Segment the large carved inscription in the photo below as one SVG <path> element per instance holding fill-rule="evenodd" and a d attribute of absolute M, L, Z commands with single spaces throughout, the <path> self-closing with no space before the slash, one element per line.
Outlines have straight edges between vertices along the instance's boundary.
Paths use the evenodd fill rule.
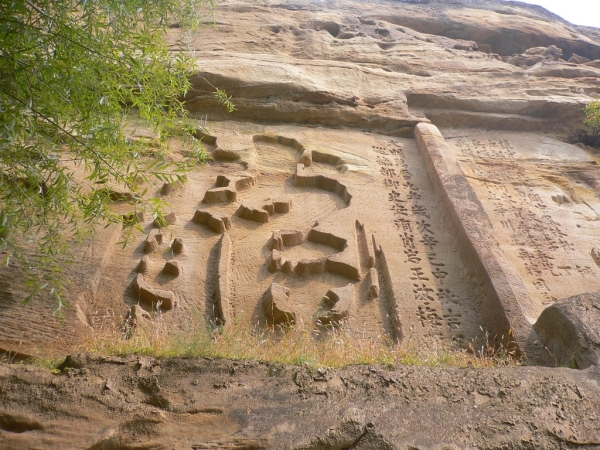
<path fill-rule="evenodd" d="M 592 255 L 599 233 L 597 222 L 598 201 L 592 189 L 576 183 L 570 173 L 579 173 L 592 162 L 591 157 L 576 147 L 546 138 L 544 143 L 538 136 L 535 140 L 529 136 L 505 134 L 493 139 L 480 139 L 476 131 L 471 138 L 463 137 L 449 140 L 455 156 L 477 193 L 492 221 L 500 247 L 513 262 L 534 300 L 537 314 L 558 299 L 577 293 L 595 291 L 600 287 L 600 273 Z"/>
<path fill-rule="evenodd" d="M 416 336 L 431 336 L 466 346 L 480 338 L 488 327 L 479 314 L 480 300 L 470 267 L 458 257 L 458 246 L 449 228 L 413 139 L 391 139 L 362 133 L 298 129 L 257 133 L 251 125 L 236 124 L 236 131 L 226 125 L 215 131 L 216 148 L 229 155 L 227 161 L 213 163 L 190 177 L 190 183 L 171 191 L 166 198 L 172 205 L 174 222 L 165 229 L 154 229 L 148 218 L 143 224 L 148 234 L 140 237 L 140 247 L 116 251 L 109 270 L 113 277 L 103 279 L 97 302 L 117 285 L 123 286 L 123 295 L 112 295 L 113 309 L 125 303 L 140 320 L 159 317 L 169 327 L 178 327 L 185 320 L 248 328 L 292 323 L 310 327 L 324 325 L 347 328 L 349 332 L 375 338 L 384 335 L 397 342 Z M 182 250 L 174 252 L 174 241 L 180 242 Z M 237 162 L 230 162 L 236 148 Z"/>
<path fill-rule="evenodd" d="M 395 276 L 410 292 L 407 304 L 399 308 L 405 311 L 404 319 L 413 333 L 449 338 L 462 345 L 476 338 L 480 323 L 478 308 L 464 278 L 465 268 L 457 256 L 457 249 L 449 229 L 445 227 L 443 215 L 436 200 L 421 159 L 413 145 L 404 146 L 392 141 L 383 146 L 374 146 L 373 150 L 377 154 L 376 159 L 387 193 L 388 207 L 393 214 L 393 222 L 400 245 L 402 268 Z"/>
<path fill-rule="evenodd" d="M 88 324 L 98 326 L 105 320 L 129 317 L 130 322 L 160 321 L 165 327 L 178 329 L 212 323 L 228 327 L 256 327 L 293 324 L 315 329 L 325 324 L 365 337 L 406 341 L 415 336 L 431 337 L 464 346 L 482 339 L 490 326 L 480 313 L 488 295 L 480 291 L 482 283 L 472 261 L 462 260 L 460 249 L 415 141 L 350 131 L 277 127 L 267 130 L 254 124 L 222 124 L 216 127 L 212 151 L 215 161 L 189 174 L 189 183 L 175 186 L 157 186 L 154 194 L 171 204 L 165 228 L 148 216 L 138 216 L 145 233 L 128 247 L 115 246 L 97 290 L 85 311 Z M 554 285 L 547 280 L 554 274 L 569 278 L 577 274 L 594 278 L 598 270 L 588 250 L 588 262 L 557 263 L 556 252 L 579 252 L 549 209 L 563 208 L 567 198 L 554 193 L 556 201 L 519 181 L 525 176 L 509 143 L 503 141 L 488 148 L 489 143 L 463 144 L 464 152 L 456 155 L 466 161 L 490 161 L 474 165 L 468 176 L 482 187 L 477 191 L 511 238 L 509 253 L 524 262 L 518 268 L 531 276 L 528 286 L 546 303 L 552 300 Z M 490 163 L 510 165 L 510 170 L 499 170 Z M 131 206 L 123 205 L 123 214 L 131 214 Z"/>
<path fill-rule="evenodd" d="M 379 311 L 379 278 L 371 273 L 375 257 L 371 240 L 373 219 L 357 225 L 359 207 L 370 194 L 351 184 L 365 177 L 347 171 L 348 163 L 359 167 L 360 159 L 350 154 L 344 158 L 320 145 L 318 151 L 305 148 L 299 140 L 276 133 L 258 134 L 249 129 L 246 134 L 224 131 L 215 147 L 250 148 L 239 152 L 239 163 L 214 162 L 184 186 L 174 190 L 166 199 L 173 207 L 173 220 L 168 228 L 156 229 L 147 220 L 143 224 L 147 232 L 136 249 L 117 251 L 110 270 L 114 275 L 105 279 L 98 300 L 117 285 L 122 285 L 123 295 L 112 295 L 113 308 L 123 301 L 131 310 L 129 316 L 139 322 L 159 318 L 170 327 L 179 327 L 182 321 L 193 320 L 225 326 L 249 327 L 296 323 L 310 328 L 325 325 L 350 327 L 375 338 L 388 333 Z M 180 242 L 182 250 L 175 251 L 174 241 Z M 342 146 L 350 147 L 348 138 Z"/>

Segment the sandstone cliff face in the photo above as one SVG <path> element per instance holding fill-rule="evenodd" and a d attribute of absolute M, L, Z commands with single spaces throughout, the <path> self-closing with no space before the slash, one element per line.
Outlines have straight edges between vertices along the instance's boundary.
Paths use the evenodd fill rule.
<path fill-rule="evenodd" d="M 580 121 L 580 105 L 597 92 L 598 68 L 593 63 L 581 64 L 565 63 L 575 53 L 591 60 L 600 59 L 600 45 L 595 31 L 573 26 L 539 8 L 512 2 L 493 1 L 477 2 L 457 1 L 405 2 L 391 1 L 345 2 L 294 2 L 222 3 L 218 30 L 201 33 L 198 48 L 200 75 L 233 94 L 239 107 L 235 117 L 239 119 L 358 127 L 411 136 L 410 127 L 427 117 L 439 126 L 474 126 L 525 131 L 552 128 L 552 123 L 571 126 Z M 198 89 L 190 94 L 190 109 L 220 117 L 224 116 L 214 105 L 205 83 L 199 78 L 194 81 Z M 531 48 L 556 46 L 563 59 L 529 56 L 527 67 L 514 67 L 515 55 L 526 54 Z"/>
<path fill-rule="evenodd" d="M 542 312 L 558 299 L 600 290 L 600 259 L 598 255 L 598 156 L 589 149 L 565 143 L 564 137 L 582 125 L 582 106 L 600 92 L 600 43 L 597 30 L 571 25 L 541 9 L 511 2 L 287 1 L 249 2 L 230 0 L 221 2 L 216 26 L 201 30 L 193 41 L 199 67 L 186 103 L 203 123 L 210 118 L 210 134 L 200 134 L 215 162 L 190 174 L 185 186 L 157 186 L 152 195 L 163 196 L 172 206 L 168 228 L 157 230 L 151 220 L 139 217 L 148 234 L 138 236 L 139 247 L 118 248 L 119 228 L 108 229 L 77 252 L 78 265 L 71 270 L 70 307 L 63 322 L 54 320 L 49 307 L 32 304 L 22 309 L 18 271 L 3 268 L 0 348 L 25 356 L 41 352 L 63 353 L 108 316 L 124 320 L 135 306 L 151 313 L 163 311 L 159 318 L 175 329 L 184 317 L 237 326 L 261 326 L 273 319 L 264 313 L 265 294 L 273 283 L 287 289 L 288 313 L 301 323 L 312 323 L 340 308 L 320 302 L 328 291 L 351 285 L 355 293 L 342 302 L 345 328 L 373 337 L 384 336 L 401 343 L 412 336 L 433 336 L 461 347 L 489 338 L 504 340 L 513 333 L 519 350 L 533 363 L 556 364 L 556 356 L 547 351 L 554 334 L 533 325 Z M 211 93 L 211 83 L 232 95 L 238 111 L 226 115 Z M 126 200 L 117 206 L 128 213 Z"/>
<path fill-rule="evenodd" d="M 351 314 L 354 326 L 385 333 L 397 342 L 416 334 L 437 335 L 461 345 L 481 337 L 478 328 L 498 337 L 515 332 L 518 345 L 531 361 L 549 364 L 558 363 L 532 325 L 544 309 L 560 298 L 599 289 L 598 265 L 592 255 L 598 233 L 595 178 L 596 154 L 564 143 L 564 136 L 581 126 L 582 106 L 598 93 L 600 46 L 597 30 L 572 25 L 540 8 L 512 2 L 444 1 L 406 2 L 381 1 L 261 2 L 250 3 L 223 2 L 217 30 L 205 30 L 198 35 L 199 72 L 187 100 L 191 111 L 221 119 L 244 120 L 244 127 L 271 131 L 280 145 L 290 138 L 298 154 L 294 178 L 296 187 L 324 187 L 317 182 L 303 183 L 300 169 L 318 158 L 335 166 L 327 191 L 343 190 L 347 205 L 340 211 L 327 213 L 327 227 L 344 236 L 344 226 L 358 247 L 358 264 L 372 256 L 360 242 L 376 236 L 380 246 L 373 256 L 383 289 L 379 302 L 385 312 L 378 327 L 367 319 L 378 312 L 360 306 Z M 236 147 L 249 152 L 239 159 L 267 174 L 284 147 L 269 150 L 254 136 L 254 150 L 239 142 Z M 228 91 L 236 100 L 238 111 L 226 117 L 206 91 L 207 81 Z M 298 263 L 271 254 L 271 266 L 297 276 Z M 348 219 L 359 219 L 367 225 L 351 230 Z M 314 270 L 327 273 L 324 260 Z M 312 166 L 310 170 L 323 173 L 324 167 Z M 359 279 L 368 278 L 362 266 Z M 305 304 L 301 293 L 297 303 Z"/>
<path fill-rule="evenodd" d="M 555 448 L 598 444 L 596 378 L 600 349 L 600 245 L 599 156 L 593 149 L 566 143 L 566 136 L 582 126 L 582 106 L 600 94 L 600 31 L 574 26 L 538 7 L 503 1 L 221 0 L 216 26 L 201 30 L 193 43 L 199 66 L 186 104 L 211 133 L 199 133 L 214 161 L 188 174 L 186 185 L 149 186 L 149 193 L 168 201 L 172 209 L 166 228 L 156 228 L 151 217 L 138 217 L 144 229 L 130 248 L 117 245 L 122 230 L 112 226 L 75 251 L 77 265 L 68 269 L 70 305 L 61 321 L 52 316 L 52 305 L 33 303 L 20 308 L 25 293 L 15 267 L 0 268 L 0 350 L 19 356 L 68 354 L 90 330 L 98 331 L 110 321 L 179 330 L 185 325 L 255 328 L 291 322 L 316 329 L 327 322 L 355 337 L 406 342 L 433 340 L 461 348 L 493 341 L 512 344 L 529 364 L 591 368 L 577 374 L 565 369 L 523 369 L 519 372 L 397 371 L 387 375 L 377 368 L 318 373 L 256 364 L 71 358 L 72 375 L 49 384 L 50 374 L 0 365 L 0 394 L 10 396 L 10 406 L 0 406 L 0 443 L 9 448 L 41 447 L 52 438 L 63 448 L 342 448 L 437 448 L 443 444 L 482 448 Z M 87 398 L 76 425 L 96 423 L 73 444 L 68 405 L 48 425 L 46 397 L 59 401 L 51 389 Z M 199 389 L 218 393 L 186 400 L 183 394 L 193 380 L 179 378 L 180 370 L 209 374 Z M 211 85 L 227 90 L 238 110 L 227 115 L 214 98 Z M 333 413 L 311 416 L 321 405 L 316 396 L 325 395 Z M 119 416 L 109 420 L 90 413 L 97 404 Z M 185 432 L 197 426 L 217 429 L 189 437 Z M 133 209 L 125 200 L 115 206 L 126 215 Z M 248 378 L 230 378 L 244 366 Z M 275 398 L 267 393 L 277 388 L 288 394 Z M 406 398 L 406 404 L 390 402 L 390 395 Z M 282 379 L 262 379 L 280 370 Z M 484 410 L 485 421 L 473 411 L 476 406 Z M 408 410 L 415 418 L 403 429 Z M 465 424 L 446 419 L 465 415 Z M 413 406 L 424 401 L 426 413 Z M 292 406 L 282 414 L 281 401 Z M 268 412 L 250 416 L 265 405 Z"/>

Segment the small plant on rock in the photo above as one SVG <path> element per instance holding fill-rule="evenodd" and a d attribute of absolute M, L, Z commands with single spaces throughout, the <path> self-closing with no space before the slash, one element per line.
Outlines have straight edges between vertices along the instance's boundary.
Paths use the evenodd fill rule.
<path fill-rule="evenodd" d="M 592 147 L 600 148 L 600 100 L 594 100 L 588 104 L 582 109 L 585 115 L 584 124 L 592 130 L 590 131 L 580 130 L 571 138 L 571 142 L 575 143 L 580 142 Z"/>
<path fill-rule="evenodd" d="M 592 136 L 597 137 L 600 135 L 600 100 L 595 100 L 586 105 L 584 112 L 586 116 L 584 121 L 585 125 L 586 125 L 592 129 Z"/>

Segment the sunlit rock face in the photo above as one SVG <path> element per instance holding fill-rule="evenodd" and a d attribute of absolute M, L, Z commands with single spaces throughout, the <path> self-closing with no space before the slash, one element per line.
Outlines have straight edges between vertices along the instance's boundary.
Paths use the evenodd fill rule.
<path fill-rule="evenodd" d="M 188 174 L 187 184 L 149 187 L 149 194 L 162 197 L 170 206 L 167 227 L 155 228 L 152 217 L 139 217 L 145 232 L 123 249 L 120 227 L 108 228 L 75 252 L 77 264 L 67 269 L 71 282 L 68 291 L 70 305 L 62 321 L 52 319 L 52 306 L 38 303 L 18 307 L 24 296 L 19 273 L 12 267 L 3 268 L 0 280 L 0 348 L 26 355 L 47 351 L 68 352 L 89 327 L 99 327 L 107 317 L 125 321 L 146 311 L 144 320 L 160 320 L 173 330 L 190 321 L 251 328 L 298 322 L 315 329 L 327 323 L 355 335 L 401 342 L 432 338 L 464 348 L 475 343 L 511 341 L 530 363 L 555 364 L 557 357 L 546 348 L 560 348 L 571 329 L 580 330 L 580 342 L 594 342 L 594 323 L 578 328 L 580 308 L 560 308 L 563 320 L 575 326 L 558 329 L 539 317 L 557 301 L 600 290 L 599 157 L 591 148 L 569 144 L 566 137 L 582 126 L 582 107 L 600 92 L 600 33 L 595 29 L 574 26 L 537 7 L 497 1 L 222 1 L 214 26 L 200 30 L 191 44 L 199 64 L 186 100 L 189 109 L 203 125 L 208 114 L 208 133 L 201 136 L 214 161 Z M 214 98 L 212 87 L 225 89 L 238 109 L 228 115 Z M 130 214 L 132 207 L 124 200 L 115 206 Z M 583 362 L 596 365 L 588 347 Z M 181 30 L 174 27 L 169 38 L 175 43 Z M 584 304 L 598 306 L 597 296 L 591 295 Z"/>

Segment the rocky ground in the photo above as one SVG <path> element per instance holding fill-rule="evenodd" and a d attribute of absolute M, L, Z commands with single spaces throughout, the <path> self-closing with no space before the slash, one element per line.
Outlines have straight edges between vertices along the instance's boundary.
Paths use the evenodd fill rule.
<path fill-rule="evenodd" d="M 86 448 L 91 449 L 531 449 L 600 448 L 600 247 L 600 154 L 588 145 L 570 143 L 569 136 L 583 129 L 583 106 L 600 95 L 600 31 L 575 26 L 536 6 L 493 0 L 321 0 L 221 0 L 216 26 L 200 30 L 192 49 L 199 62 L 186 105 L 211 133 L 201 135 L 213 162 L 189 173 L 186 185 L 150 186 L 148 195 L 164 198 L 171 206 L 170 227 L 162 231 L 146 216 L 132 247 L 119 247 L 120 226 L 105 228 L 91 242 L 73 249 L 77 263 L 69 269 L 68 303 L 61 321 L 53 315 L 54 306 L 37 302 L 19 306 L 26 295 L 18 267 L 0 267 L 0 351 L 21 360 L 76 353 L 86 335 L 100 332 L 109 320 L 119 331 L 124 323 L 175 333 L 210 324 L 253 331 L 271 323 L 302 323 L 309 331 L 327 321 L 352 336 L 403 343 L 432 338 L 458 350 L 488 338 L 511 339 L 527 362 L 556 367 L 523 366 L 488 369 L 359 366 L 333 370 L 286 366 L 266 362 L 198 359 L 117 358 L 88 355 L 72 356 L 55 372 L 27 365 L 0 364 L 0 449 Z M 227 90 L 238 110 L 228 115 L 214 98 L 213 86 Z M 134 207 L 125 200 L 115 204 L 126 215 Z M 174 23 L 169 37 L 174 46 L 181 31 Z"/>
<path fill-rule="evenodd" d="M 523 367 L 480 370 L 451 368 L 356 366 L 343 369 L 312 369 L 251 361 L 193 359 L 111 358 L 89 355 L 77 355 L 66 359 L 61 373 L 20 365 L 0 365 L 0 449 L 239 449 L 535 449 L 600 448 L 600 374 L 593 370 L 554 369 Z"/>

